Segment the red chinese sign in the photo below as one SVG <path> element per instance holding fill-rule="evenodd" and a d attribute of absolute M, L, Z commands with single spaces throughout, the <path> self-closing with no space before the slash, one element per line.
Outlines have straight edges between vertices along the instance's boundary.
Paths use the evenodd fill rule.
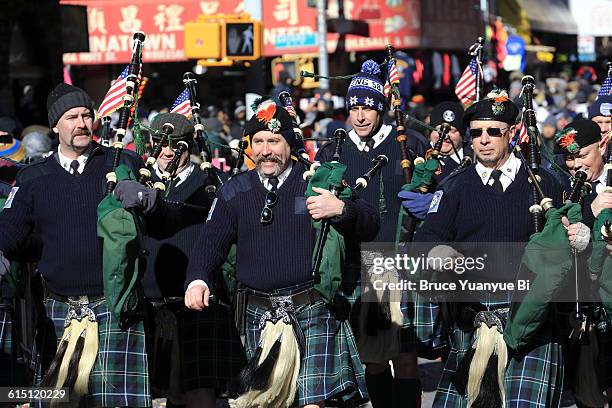
<path fill-rule="evenodd" d="M 65 53 L 63 57 L 65 64 L 94 64 L 129 63 L 131 56 L 132 38 L 134 31 L 143 31 L 147 34 L 143 51 L 143 62 L 153 62 L 181 61 L 187 60 L 184 56 L 184 39 L 183 28 L 185 22 L 195 21 L 198 15 L 225 14 L 243 13 L 244 0 L 225 0 L 209 1 L 171 0 L 167 1 L 135 0 L 128 2 L 120 0 L 62 0 L 60 4 L 86 5 L 87 9 L 90 53 Z"/>
<path fill-rule="evenodd" d="M 369 37 L 363 37 L 352 35 L 346 35 L 345 46 L 347 51 L 383 50 L 388 43 L 398 48 L 414 48 L 420 46 L 420 0 L 344 0 L 344 15 L 346 19 L 366 21 L 369 27 Z M 307 7 L 307 2 L 303 0 L 263 0 L 264 54 L 268 56 L 297 53 L 317 52 L 317 43 L 316 9 Z M 328 5 L 328 18 L 338 18 L 338 0 L 329 0 Z M 329 33 L 327 39 L 328 51 L 335 52 L 339 34 Z"/>
<path fill-rule="evenodd" d="M 133 0 L 129 2 L 121 0 L 60 0 L 63 5 L 87 5 L 90 53 L 64 53 L 64 64 L 95 64 L 128 63 L 130 59 L 133 33 L 139 30 L 147 34 L 142 59 L 147 62 L 185 61 L 183 27 L 186 22 L 195 21 L 200 14 L 236 14 L 244 12 L 244 0 L 223 0 L 209 1 L 187 0 Z M 420 43 L 420 0 L 344 0 L 344 14 L 347 19 L 365 21 L 369 27 L 369 37 L 346 35 L 346 51 L 359 51 L 383 49 L 389 43 L 400 49 L 418 47 Z M 264 32 L 264 56 L 317 52 L 316 9 L 307 7 L 307 0 L 261 0 Z M 328 0 L 328 18 L 338 18 L 338 0 Z M 339 34 L 329 33 L 327 39 L 328 51 L 335 52 Z"/>

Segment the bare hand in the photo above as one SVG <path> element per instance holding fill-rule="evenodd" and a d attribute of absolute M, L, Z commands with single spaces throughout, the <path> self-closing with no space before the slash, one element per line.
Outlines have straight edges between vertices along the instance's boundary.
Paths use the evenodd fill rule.
<path fill-rule="evenodd" d="M 209 306 L 209 300 L 210 292 L 208 287 L 204 285 L 198 284 L 188 289 L 185 294 L 185 306 L 190 309 L 201 311 L 205 308 Z"/>
<path fill-rule="evenodd" d="M 311 196 L 306 200 L 307 208 L 312 218 L 316 220 L 327 218 L 331 218 L 342 215 L 345 203 L 334 195 L 328 190 L 321 188 L 313 187 L 313 191 L 320 194 L 317 196 Z"/>
<path fill-rule="evenodd" d="M 599 193 L 592 203 L 591 206 L 592 211 L 595 217 L 598 216 L 602 209 L 607 208 L 612 208 L 612 192 L 608 192 L 602 191 L 604 192 Z"/>

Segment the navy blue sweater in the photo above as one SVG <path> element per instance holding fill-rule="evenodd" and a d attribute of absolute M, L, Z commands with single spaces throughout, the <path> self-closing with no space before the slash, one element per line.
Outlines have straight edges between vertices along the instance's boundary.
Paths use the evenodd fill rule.
<path fill-rule="evenodd" d="M 476 171 L 476 166 L 470 166 L 447 182 L 437 210 L 429 213 L 415 235 L 414 242 L 428 242 L 420 249 L 424 251 L 436 245 L 448 244 L 466 256 L 478 257 L 487 254 L 484 271 L 477 275 L 511 282 L 517 273 L 525 243 L 534 232 L 534 227 L 529 208 L 532 204 L 531 187 L 527 180 L 527 172 L 522 165 L 514 180 L 504 192 L 498 192 L 489 186 L 485 186 Z M 554 200 L 554 205 L 558 208 L 561 203 L 562 191 L 561 187 L 549 172 L 541 171 L 542 187 L 547 196 Z"/>
<path fill-rule="evenodd" d="M 82 174 L 78 176 L 72 175 L 62 168 L 55 155 L 23 169 L 18 175 L 17 182 L 19 188 L 10 207 L 0 212 L 0 249 L 10 257 L 19 251 L 31 233 L 35 233 L 42 243 L 42 253 L 38 265 L 38 271 L 42 274 L 51 290 L 62 295 L 99 295 L 103 293 L 103 287 L 100 246 L 97 235 L 97 206 L 105 195 L 106 185 L 105 175 L 111 170 L 114 150 L 95 145 Z M 137 170 L 142 164 L 142 160 L 132 152 L 125 151 L 122 156 L 122 162 Z"/>
<path fill-rule="evenodd" d="M 350 138 L 346 140 L 343 147 L 340 161 L 347 165 L 346 179 L 353 187 L 356 180 L 364 174 L 372 165 L 372 159 L 382 154 L 387 156 L 389 160 L 387 164 L 378 175 L 371 180 L 367 188 L 359 192 L 360 197 L 372 205 L 379 211 L 381 219 L 381 226 L 375 242 L 394 242 L 396 233 L 398 216 L 401 205 L 401 201 L 397 198 L 397 194 L 405 183 L 401 166 L 401 153 L 399 145 L 396 139 L 397 134 L 394 129 L 381 144 L 367 152 L 359 151 Z M 412 136 L 407 138 L 407 147 L 422 157 L 427 147 L 421 141 Z M 330 161 L 334 151 L 334 143 L 328 143 L 320 149 L 317 155 L 317 160 L 324 162 Z M 381 196 L 381 176 L 383 193 Z"/>
<path fill-rule="evenodd" d="M 315 234 L 306 206 L 304 194 L 307 184 L 302 178 L 303 167 L 295 163 L 289 175 L 277 191 L 278 202 L 273 208 L 273 221 L 265 226 L 260 221 L 260 215 L 268 192 L 262 184 L 256 171 L 250 171 L 234 177 L 220 189 L 207 222 L 193 248 L 190 258 L 187 283 L 200 278 L 210 284 L 211 274 L 219 268 L 225 260 L 231 245 L 237 243 L 236 266 L 236 277 L 238 281 L 249 287 L 264 291 L 282 288 L 311 281 L 311 263 Z M 378 231 L 378 218 L 375 210 L 362 200 L 345 200 L 346 210 L 344 215 L 332 223 L 348 242 L 372 240 Z"/>
<path fill-rule="evenodd" d="M 166 199 L 177 202 L 186 203 L 203 207 L 200 209 L 185 208 L 182 212 L 181 223 L 184 227 L 176 231 L 176 225 L 159 224 L 155 220 L 151 220 L 149 230 L 151 235 L 147 236 L 144 241 L 148 254 L 145 260 L 145 271 L 142 283 L 146 296 L 154 298 L 183 296 L 184 290 L 189 253 L 204 223 L 212 201 L 209 195 L 204 188 L 208 183 L 205 173 L 196 166 L 193 171 L 185 181 L 171 189 Z M 160 227 L 153 228 L 154 224 Z"/>

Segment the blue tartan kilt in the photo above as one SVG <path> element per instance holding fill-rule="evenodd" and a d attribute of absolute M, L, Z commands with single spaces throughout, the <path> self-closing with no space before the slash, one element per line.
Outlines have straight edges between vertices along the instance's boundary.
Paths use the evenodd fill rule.
<path fill-rule="evenodd" d="M 553 329 L 549 327 L 543 330 L 541 338 L 536 341 L 532 349 L 520 360 L 514 358 L 510 359 L 505 375 L 506 408 L 550 408 L 559 406 L 562 391 L 564 362 L 561 344 L 553 341 L 549 331 Z M 464 331 L 454 325 L 451 348 L 438 387 L 434 400 L 433 407 L 453 407 L 462 408 L 467 407 L 467 397 L 458 394 L 451 380 L 465 354 L 474 341 L 475 330 Z"/>
<path fill-rule="evenodd" d="M 448 347 L 448 339 L 446 335 L 446 326 L 442 318 L 441 309 L 441 304 L 429 301 L 417 293 L 409 293 L 404 292 L 401 305 L 402 313 L 404 317 L 404 324 L 401 331 L 401 343 L 402 351 L 407 352 L 417 352 L 420 357 L 431 359 L 436 359 L 444 354 Z"/>
<path fill-rule="evenodd" d="M 327 400 L 351 401 L 357 404 L 366 402 L 368 398 L 363 367 L 358 355 L 356 343 L 349 322 L 336 320 L 323 301 L 320 300 L 312 304 L 299 307 L 296 311 L 295 315 L 305 336 L 305 355 L 303 355 L 298 379 L 297 394 L 297 405 L 303 405 L 317 403 Z M 246 309 L 246 345 L 247 355 L 249 359 L 253 357 L 260 339 L 261 331 L 259 324 L 260 319 L 266 309 L 248 305 Z"/>
<path fill-rule="evenodd" d="M 200 388 L 214 388 L 221 392 L 227 391 L 227 386 L 230 381 L 236 378 L 246 364 L 246 354 L 235 326 L 234 318 L 231 308 L 211 302 L 211 305 L 202 311 L 184 310 L 179 313 L 179 334 L 181 346 L 183 385 L 184 392 Z"/>
<path fill-rule="evenodd" d="M 126 331 L 121 330 L 104 301 L 89 304 L 96 315 L 98 323 L 99 347 L 96 361 L 91 371 L 86 406 L 117 406 L 146 407 L 151 406 L 152 401 L 149 381 L 147 351 L 145 341 L 144 323 L 140 322 L 133 325 Z M 50 361 L 54 355 L 64 332 L 64 321 L 69 309 L 68 304 L 54 299 L 47 299 L 45 306 L 47 319 L 44 347 L 40 351 L 41 363 L 37 365 L 37 373 L 36 377 L 40 382 Z"/>

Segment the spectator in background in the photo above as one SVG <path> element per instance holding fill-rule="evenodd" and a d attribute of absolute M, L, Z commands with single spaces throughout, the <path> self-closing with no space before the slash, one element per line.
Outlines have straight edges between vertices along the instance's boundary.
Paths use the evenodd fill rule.
<path fill-rule="evenodd" d="M 243 105 L 239 105 L 234 111 L 234 119 L 230 125 L 230 135 L 232 139 L 241 139 L 244 127 L 246 123 L 246 107 Z"/>
<path fill-rule="evenodd" d="M 36 132 L 31 132 L 25 135 L 22 141 L 25 151 L 25 163 L 32 163 L 40 160 L 46 157 L 53 150 L 52 141 L 48 134 L 35 131 Z"/>

